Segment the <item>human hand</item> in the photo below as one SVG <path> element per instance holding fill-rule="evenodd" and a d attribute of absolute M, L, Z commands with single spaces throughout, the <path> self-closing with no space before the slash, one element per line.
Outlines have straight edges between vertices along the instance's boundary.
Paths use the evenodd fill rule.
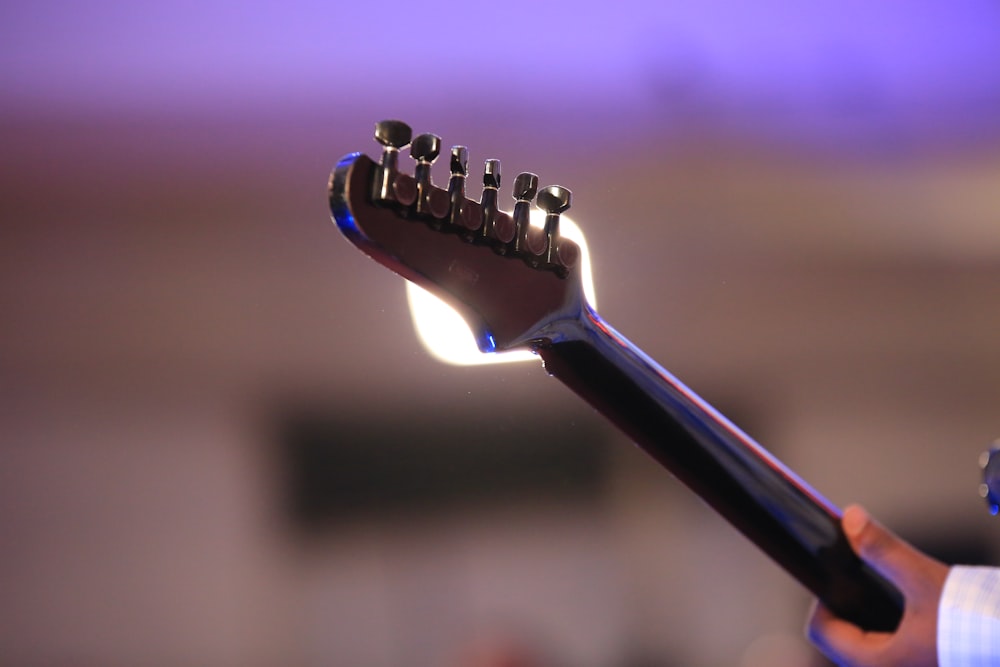
<path fill-rule="evenodd" d="M 859 557 L 900 590 L 905 599 L 905 609 L 899 626 L 894 633 L 868 632 L 834 615 L 819 602 L 814 605 L 807 628 L 808 637 L 823 653 L 843 667 L 937 667 L 937 623 L 938 605 L 949 569 L 946 565 L 922 553 L 876 522 L 860 506 L 851 506 L 845 509 L 842 520 L 842 527 L 852 548 Z"/>

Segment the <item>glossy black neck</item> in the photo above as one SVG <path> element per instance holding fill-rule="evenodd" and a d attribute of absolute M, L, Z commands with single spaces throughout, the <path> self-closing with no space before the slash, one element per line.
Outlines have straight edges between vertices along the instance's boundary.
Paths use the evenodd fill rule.
<path fill-rule="evenodd" d="M 554 342 L 537 349 L 548 372 L 573 389 L 825 603 L 834 613 L 868 630 L 892 631 L 901 619 L 903 603 L 900 593 L 855 556 L 840 529 L 840 511 L 739 429 L 591 312 L 583 320 L 566 325 Z"/>

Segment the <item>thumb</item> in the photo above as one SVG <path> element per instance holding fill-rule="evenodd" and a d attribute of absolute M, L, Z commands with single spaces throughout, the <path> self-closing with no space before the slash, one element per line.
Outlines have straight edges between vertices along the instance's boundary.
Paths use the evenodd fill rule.
<path fill-rule="evenodd" d="M 862 507 L 853 504 L 844 510 L 842 524 L 846 537 L 857 555 L 890 582 L 897 586 L 904 595 L 915 592 L 924 582 L 924 574 L 929 566 L 933 565 L 934 561 L 923 554 L 870 517 Z"/>

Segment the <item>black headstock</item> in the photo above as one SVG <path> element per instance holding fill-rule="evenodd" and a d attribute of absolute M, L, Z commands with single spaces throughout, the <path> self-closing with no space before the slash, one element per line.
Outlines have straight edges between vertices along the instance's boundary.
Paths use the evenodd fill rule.
<path fill-rule="evenodd" d="M 500 161 L 486 160 L 480 201 L 467 197 L 468 151 L 463 145 L 451 148 L 448 189 L 434 185 L 430 167 L 440 154 L 441 138 L 427 133 L 413 138 L 409 127 L 398 120 L 376 123 L 375 139 L 383 146 L 378 163 L 358 152 L 344 156 L 331 175 L 329 189 L 331 209 L 337 225 L 352 242 L 377 261 L 446 301 L 463 315 L 484 351 L 507 349 L 546 340 L 545 325 L 560 318 L 578 315 L 583 306 L 579 269 L 581 254 L 579 246 L 559 233 L 560 214 L 570 206 L 570 191 L 557 185 L 538 190 L 538 177 L 524 172 L 513 180 L 514 209 L 509 213 L 500 209 Z M 545 213 L 545 228 L 530 225 L 529 216 L 532 199 Z M 399 152 L 408 145 L 415 163 L 412 175 L 399 167 Z"/>

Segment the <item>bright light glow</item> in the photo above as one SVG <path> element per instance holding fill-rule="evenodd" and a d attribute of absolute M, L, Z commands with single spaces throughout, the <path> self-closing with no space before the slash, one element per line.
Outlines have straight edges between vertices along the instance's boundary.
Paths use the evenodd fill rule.
<path fill-rule="evenodd" d="M 475 365 L 533 360 L 535 356 L 530 351 L 520 350 L 491 353 L 484 353 L 479 350 L 472 331 L 461 316 L 451 307 L 425 290 L 407 281 L 407 294 L 414 325 L 419 338 L 427 350 L 436 358 L 447 363 L 458 365 Z M 564 214 L 560 220 L 560 234 L 576 242 L 581 248 L 581 278 L 584 294 L 588 302 L 596 308 L 596 304 L 589 251 L 581 229 Z M 531 214 L 532 225 L 543 227 L 544 213 L 536 209 Z"/>

